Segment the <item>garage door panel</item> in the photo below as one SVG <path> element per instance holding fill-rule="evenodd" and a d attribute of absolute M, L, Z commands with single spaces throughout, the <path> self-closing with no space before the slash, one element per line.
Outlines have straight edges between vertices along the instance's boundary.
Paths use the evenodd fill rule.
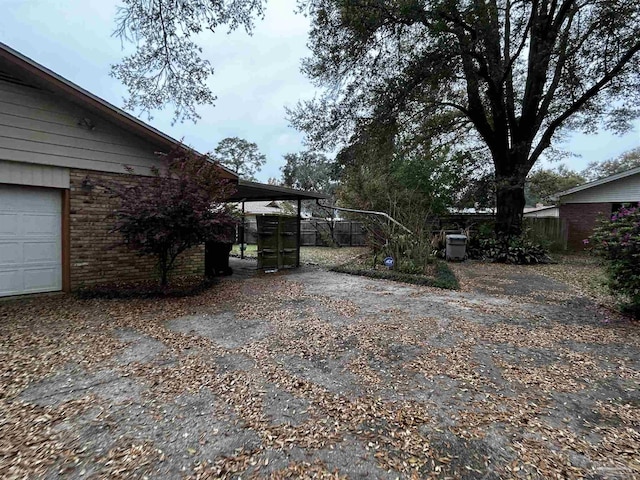
<path fill-rule="evenodd" d="M 23 248 L 21 242 L 0 242 L 0 266 L 4 265 L 13 266 L 23 263 Z"/>
<path fill-rule="evenodd" d="M 45 268 L 29 269 L 25 268 L 23 272 L 24 284 L 24 289 L 25 293 L 30 293 L 50 291 L 52 286 L 56 286 L 60 289 L 59 279 L 61 275 L 61 269 L 58 267 L 53 267 L 51 268 Z"/>
<path fill-rule="evenodd" d="M 14 295 L 18 294 L 23 293 L 24 287 L 23 278 L 23 274 L 22 270 L 16 269 L 12 270 L 2 269 L 0 272 L 0 292 L 2 292 L 2 295 Z"/>
<path fill-rule="evenodd" d="M 0 205 L 7 206 L 6 210 L 17 212 L 33 212 L 56 213 L 61 212 L 60 191 L 55 189 L 51 189 L 5 185 L 0 185 L 2 192 L 0 192 Z"/>
<path fill-rule="evenodd" d="M 60 190 L 53 189 L 0 184 L 0 296 L 61 290 L 62 286 L 61 222 L 62 196 Z"/>
<path fill-rule="evenodd" d="M 22 221 L 23 234 L 26 236 L 57 236 L 60 229 L 60 216 L 57 214 L 23 214 Z"/>
<path fill-rule="evenodd" d="M 19 218 L 18 214 L 6 213 L 0 212 L 0 237 L 8 236 L 10 237 L 14 237 L 18 234 L 19 222 Z M 0 210 L 5 206 L 0 204 Z"/>
<path fill-rule="evenodd" d="M 24 264 L 31 264 L 35 263 L 42 264 L 49 264 L 58 265 L 60 262 L 60 257 L 59 253 L 60 247 L 59 243 L 54 241 L 55 242 L 24 242 L 23 245 L 23 256 L 22 254 Z"/>

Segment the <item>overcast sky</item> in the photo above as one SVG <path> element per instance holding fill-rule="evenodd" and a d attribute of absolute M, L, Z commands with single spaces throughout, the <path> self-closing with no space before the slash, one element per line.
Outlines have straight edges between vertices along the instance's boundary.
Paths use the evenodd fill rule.
<path fill-rule="evenodd" d="M 254 36 L 248 36 L 242 30 L 228 35 L 222 29 L 219 34 L 207 36 L 204 45 L 204 57 L 210 60 L 216 71 L 210 83 L 217 100 L 215 106 L 200 107 L 198 111 L 202 117 L 195 126 L 191 121 L 171 126 L 172 109 L 156 112 L 150 122 L 146 116 L 140 117 L 162 131 L 191 145 L 201 152 L 212 151 L 220 140 L 226 137 L 237 136 L 256 143 L 269 160 L 257 177 L 263 182 L 272 177 L 280 178 L 284 154 L 303 150 L 303 135 L 289 127 L 285 117 L 284 106 L 293 106 L 300 99 L 313 98 L 314 88 L 299 71 L 301 59 L 309 53 L 306 47 L 308 22 L 303 16 L 294 14 L 295 0 L 269 0 L 264 21 L 257 21 Z M 122 58 L 123 53 L 119 39 L 111 37 L 118 0 L 0 0 L 0 40 L 29 57 L 84 88 L 118 106 L 122 106 L 125 89 L 119 82 L 109 76 L 109 66 Z M 603 132 L 597 135 L 573 134 L 563 148 L 580 156 L 563 160 L 572 168 L 580 170 L 589 162 L 605 160 L 640 145 L 640 121 L 633 132 L 622 137 Z"/>

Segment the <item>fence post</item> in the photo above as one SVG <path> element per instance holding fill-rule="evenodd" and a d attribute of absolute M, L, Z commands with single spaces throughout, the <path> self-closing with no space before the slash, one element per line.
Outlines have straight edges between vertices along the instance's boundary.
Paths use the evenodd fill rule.
<path fill-rule="evenodd" d="M 244 259 L 244 253 L 245 231 L 245 203 L 243 200 L 242 205 L 242 221 L 240 229 L 240 245 L 241 259 Z"/>
<path fill-rule="evenodd" d="M 300 268 L 301 258 L 300 260 L 301 244 L 301 200 L 299 197 L 297 200 L 297 216 L 296 220 L 297 224 L 296 239 L 297 248 L 296 255 L 296 268 Z"/>
<path fill-rule="evenodd" d="M 353 247 L 353 220 L 349 220 L 349 246 L 352 247 Z"/>

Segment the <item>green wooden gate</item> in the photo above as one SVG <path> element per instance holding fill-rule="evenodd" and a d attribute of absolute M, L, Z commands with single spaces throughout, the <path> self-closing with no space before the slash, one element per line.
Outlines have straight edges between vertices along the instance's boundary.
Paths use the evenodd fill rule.
<path fill-rule="evenodd" d="M 298 264 L 298 223 L 296 217 L 271 215 L 261 215 L 256 216 L 257 224 L 257 241 L 258 269 L 279 269 L 296 268 Z"/>

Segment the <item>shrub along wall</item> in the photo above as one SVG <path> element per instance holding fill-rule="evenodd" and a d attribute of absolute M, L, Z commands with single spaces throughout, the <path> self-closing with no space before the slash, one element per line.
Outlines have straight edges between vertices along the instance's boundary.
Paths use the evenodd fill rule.
<path fill-rule="evenodd" d="M 589 243 L 594 253 L 604 259 L 608 278 L 608 285 L 612 293 L 621 299 L 624 309 L 640 319 L 640 203 L 630 207 L 623 207 L 608 218 L 603 220 L 597 225 Z"/>
<path fill-rule="evenodd" d="M 76 169 L 70 170 L 70 269 L 72 290 L 102 283 L 127 282 L 157 279 L 154 257 L 140 255 L 122 245 L 118 234 L 109 233 L 114 222 L 107 217 L 117 206 L 118 199 L 111 198 L 105 186 L 111 183 L 130 184 L 146 178 L 125 174 L 115 174 Z M 204 246 L 198 246 L 182 254 L 178 259 L 173 275 L 204 275 Z"/>

